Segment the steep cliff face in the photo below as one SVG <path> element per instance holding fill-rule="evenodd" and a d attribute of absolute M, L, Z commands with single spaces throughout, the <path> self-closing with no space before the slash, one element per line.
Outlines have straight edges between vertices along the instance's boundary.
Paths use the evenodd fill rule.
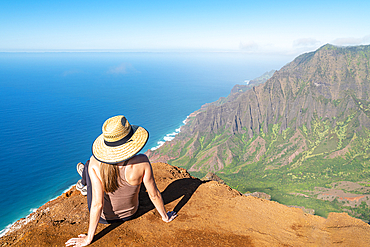
<path fill-rule="evenodd" d="M 172 222 L 167 224 L 161 221 L 160 217 L 153 207 L 144 189 L 140 191 L 140 207 L 138 217 L 122 224 L 98 225 L 97 233 L 91 246 L 347 246 L 368 246 L 370 239 L 370 226 L 360 220 L 350 217 L 346 214 L 331 213 L 327 219 L 304 213 L 301 209 L 288 207 L 277 203 L 249 196 L 245 196 L 225 185 L 213 181 L 204 182 L 190 176 L 184 169 L 178 168 L 162 163 L 155 163 L 153 168 L 158 187 L 161 191 L 168 210 L 174 210 L 178 212 L 178 217 Z M 0 246 L 62 246 L 70 238 L 86 232 L 88 228 L 88 212 L 85 198 L 73 188 L 55 200 L 49 202 L 25 219 L 18 221 L 6 235 L 0 239 Z"/>
<path fill-rule="evenodd" d="M 354 131 L 363 134 L 363 127 L 368 129 L 370 125 L 369 112 L 367 105 L 369 88 L 369 70 L 370 46 L 364 46 L 348 48 L 340 48 L 329 45 L 325 45 L 318 50 L 307 54 L 303 54 L 274 74 L 274 76 L 265 83 L 243 93 L 233 100 L 220 105 L 211 105 L 204 111 L 197 114 L 195 118 L 190 120 L 188 125 L 182 127 L 182 132 L 174 142 L 165 144 L 177 147 L 175 149 L 164 147 L 153 153 L 165 154 L 172 158 L 184 160 L 181 165 L 188 168 L 210 170 L 217 171 L 233 163 L 235 158 L 241 162 L 245 162 L 240 155 L 244 150 L 232 150 L 238 147 L 247 145 L 239 145 L 238 140 L 230 140 L 237 135 L 242 135 L 242 141 L 248 144 L 249 140 L 257 137 L 262 133 L 271 133 L 272 127 L 276 134 L 281 134 L 288 129 L 293 130 L 290 137 L 297 133 L 293 133 L 304 125 L 308 132 L 314 132 L 313 127 L 315 121 L 326 121 L 330 128 L 338 128 L 338 122 L 348 121 L 348 117 L 351 117 L 351 133 L 345 133 L 353 137 Z M 213 150 L 207 154 L 203 154 L 204 148 L 219 146 L 223 150 L 231 150 L 228 155 L 221 155 Z M 284 155 L 285 159 L 278 163 L 289 163 L 289 157 L 297 151 L 301 153 L 307 150 L 307 146 L 303 149 L 290 147 L 290 156 Z M 202 158 L 212 156 L 212 160 L 220 158 L 220 164 L 211 168 L 209 162 L 205 162 Z M 340 142 L 344 141 L 342 136 L 336 135 Z M 351 138 L 346 135 L 347 145 Z M 272 159 L 281 158 L 275 155 Z M 334 147 L 331 152 L 338 151 Z M 308 136 L 303 136 L 304 140 Z M 201 152 L 201 157 L 197 154 Z"/>
<path fill-rule="evenodd" d="M 205 175 L 208 171 L 218 172 L 222 179 L 234 186 L 239 186 L 246 192 L 257 187 L 263 189 L 280 187 L 279 192 L 290 193 L 309 189 L 315 198 L 314 186 L 329 187 L 336 181 L 369 182 L 370 132 L 370 103 L 369 99 L 370 75 L 370 46 L 346 47 L 337 47 L 327 44 L 316 51 L 301 55 L 278 71 L 265 83 L 237 95 L 222 104 L 210 104 L 205 110 L 197 112 L 181 130 L 180 134 L 172 141 L 167 143 L 162 147 L 148 154 L 154 162 L 157 157 L 168 157 L 167 161 L 171 164 L 184 167 L 195 174 Z M 291 192 L 286 189 L 287 185 L 293 185 Z M 335 210 L 340 210 L 341 205 L 337 205 Z M 370 206 L 370 198 L 365 205 Z"/>

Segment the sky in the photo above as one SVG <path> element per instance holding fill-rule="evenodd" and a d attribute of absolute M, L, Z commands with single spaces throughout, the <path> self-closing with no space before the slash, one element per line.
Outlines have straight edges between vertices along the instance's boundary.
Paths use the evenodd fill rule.
<path fill-rule="evenodd" d="M 292 1 L 250 1 L 246 0 L 210 1 L 198 0 L 176 1 L 145 1 L 107 0 L 103 1 L 63 0 L 32 0 L 26 1 L 10 0 L 0 2 L 0 51 L 4 51 L 107 50 L 138 51 L 223 51 L 242 52 L 254 54 L 271 54 L 294 55 L 314 50 L 327 43 L 341 46 L 370 44 L 370 0 L 337 1 L 330 0 Z"/>

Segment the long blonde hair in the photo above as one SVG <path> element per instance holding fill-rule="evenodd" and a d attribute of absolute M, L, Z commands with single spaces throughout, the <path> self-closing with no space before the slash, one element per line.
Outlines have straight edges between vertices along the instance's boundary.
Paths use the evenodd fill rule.
<path fill-rule="evenodd" d="M 119 167 L 118 165 L 114 165 L 108 164 L 102 162 L 100 165 L 100 173 L 102 180 L 103 188 L 106 193 L 116 191 L 119 187 L 119 180 L 121 180 Z"/>

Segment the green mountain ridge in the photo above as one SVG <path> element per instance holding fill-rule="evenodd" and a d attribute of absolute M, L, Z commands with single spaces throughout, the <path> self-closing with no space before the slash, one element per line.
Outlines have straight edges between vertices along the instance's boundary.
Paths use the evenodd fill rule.
<path fill-rule="evenodd" d="M 244 193 L 259 191 L 272 195 L 272 199 L 284 204 L 302 206 L 315 209 L 317 214 L 325 216 L 330 212 L 347 212 L 351 215 L 369 221 L 370 189 L 370 153 L 369 149 L 370 135 L 370 103 L 369 99 L 370 75 L 370 46 L 338 47 L 328 44 L 315 51 L 301 55 L 275 73 L 264 83 L 245 91 L 232 92 L 227 99 L 211 104 L 192 115 L 177 137 L 173 141 L 165 143 L 162 147 L 148 154 L 152 160 L 162 159 L 172 165 L 183 167 L 196 176 L 201 177 L 210 171 L 214 172 L 230 186 Z"/>

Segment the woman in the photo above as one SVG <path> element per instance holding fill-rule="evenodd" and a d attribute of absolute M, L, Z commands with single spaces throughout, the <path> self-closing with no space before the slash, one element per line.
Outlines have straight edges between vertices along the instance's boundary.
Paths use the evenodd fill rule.
<path fill-rule="evenodd" d="M 142 127 L 131 125 L 124 116 L 115 116 L 105 121 L 102 128 L 102 133 L 94 142 L 92 148 L 92 155 L 90 159 L 86 164 L 84 168 L 82 182 L 87 185 L 87 197 L 90 214 L 89 228 L 87 235 L 83 234 L 79 235 L 78 238 L 71 238 L 66 242 L 66 246 L 86 246 L 92 242 L 97 226 L 98 222 L 107 224 L 115 222 L 120 222 L 128 220 L 132 218 L 138 209 L 139 198 L 138 197 L 141 183 L 143 182 L 148 192 L 150 199 L 161 216 L 163 221 L 170 222 L 177 216 L 175 212 L 166 212 L 161 194 L 158 189 L 155 182 L 151 165 L 148 159 L 145 155 L 137 155 L 147 142 L 149 135 L 147 131 Z"/>

